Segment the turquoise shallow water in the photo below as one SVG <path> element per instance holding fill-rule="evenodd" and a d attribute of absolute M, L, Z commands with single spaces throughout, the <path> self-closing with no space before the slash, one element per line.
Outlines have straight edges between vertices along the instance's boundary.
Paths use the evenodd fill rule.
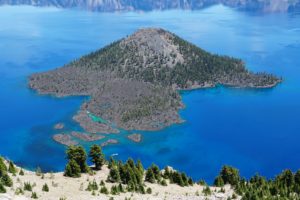
<path fill-rule="evenodd" d="M 0 154 L 13 160 L 22 166 L 33 169 L 38 166 L 45 170 L 62 170 L 65 164 L 64 155 L 65 148 L 51 140 L 51 136 L 57 132 L 52 128 L 55 123 L 63 121 L 67 124 L 65 130 L 73 129 L 80 130 L 77 124 L 72 121 L 72 116 L 86 97 L 75 97 L 59 99 L 47 96 L 40 96 L 26 87 L 26 78 L 29 74 L 58 67 L 82 55 L 99 48 L 115 40 L 132 33 L 138 28 L 152 26 L 165 28 L 211 52 L 242 58 L 252 71 L 267 71 L 283 77 L 285 82 L 275 88 L 255 90 L 226 88 L 222 87 L 192 91 L 181 93 L 186 107 L 180 114 L 187 122 L 156 132 L 143 132 L 143 141 L 137 144 L 126 139 L 127 132 L 107 137 L 119 139 L 120 144 L 105 148 L 106 155 L 118 153 L 121 160 L 129 157 L 140 158 L 147 166 L 154 162 L 161 166 L 170 165 L 185 171 L 196 179 L 203 178 L 211 182 L 223 164 L 230 164 L 239 168 L 243 176 L 248 177 L 256 172 L 271 177 L 285 168 L 300 169 L 300 147 L 298 143 L 300 136 L 300 58 L 300 13 L 260 15 L 236 11 L 222 6 L 217 6 L 199 11 L 176 11 L 141 13 L 95 13 L 73 10 L 61 10 L 53 8 L 15 7 L 0 7 L 0 128 Z M 83 143 L 87 148 L 91 143 Z"/>

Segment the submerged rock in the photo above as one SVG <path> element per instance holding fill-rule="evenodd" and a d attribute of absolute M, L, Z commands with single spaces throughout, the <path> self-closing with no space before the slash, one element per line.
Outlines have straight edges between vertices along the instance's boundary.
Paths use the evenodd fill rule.
<path fill-rule="evenodd" d="M 127 138 L 133 141 L 139 143 L 137 142 L 141 142 L 142 139 L 142 135 L 140 134 L 134 133 L 136 134 L 131 134 L 127 136 Z"/>
<path fill-rule="evenodd" d="M 114 139 L 110 139 L 105 142 L 101 143 L 101 147 L 104 147 L 108 145 L 114 144 L 118 144 L 119 143 L 118 140 Z"/>
<path fill-rule="evenodd" d="M 64 123 L 58 123 L 54 125 L 54 129 L 59 130 L 63 129 L 65 127 Z"/>
<path fill-rule="evenodd" d="M 78 144 L 78 142 L 73 140 L 72 139 L 71 135 L 65 134 L 57 134 L 53 136 L 53 139 L 57 142 L 59 143 L 67 146 L 76 145 Z"/>
<path fill-rule="evenodd" d="M 85 141 L 90 142 L 100 140 L 104 138 L 106 137 L 102 135 L 98 135 L 93 133 L 91 134 L 87 133 L 83 133 L 75 131 L 72 131 L 71 134 L 72 136 L 82 140 Z"/>

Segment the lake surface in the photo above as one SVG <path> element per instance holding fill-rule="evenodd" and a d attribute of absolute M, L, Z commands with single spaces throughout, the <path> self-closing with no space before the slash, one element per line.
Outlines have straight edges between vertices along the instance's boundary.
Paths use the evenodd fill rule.
<path fill-rule="evenodd" d="M 53 125 L 58 122 L 66 122 L 65 132 L 71 129 L 81 130 L 77 124 L 72 121 L 72 117 L 86 97 L 75 97 L 58 99 L 48 96 L 40 96 L 27 88 L 26 78 L 32 73 L 49 70 L 60 66 L 91 51 L 98 49 L 143 27 L 162 27 L 211 52 L 238 57 L 245 61 L 249 69 L 273 73 L 284 78 L 284 82 L 273 89 L 236 89 L 220 87 L 181 93 L 186 107 L 180 114 L 187 122 L 156 132 L 143 132 L 143 142 L 136 144 L 126 139 L 127 132 L 106 137 L 117 138 L 121 143 L 104 149 L 107 155 L 118 153 L 118 158 L 123 160 L 128 157 L 139 158 L 147 166 L 154 162 L 161 166 L 170 165 L 186 172 L 195 179 L 203 178 L 211 183 L 223 164 L 228 164 L 239 168 L 242 175 L 248 177 L 257 172 L 270 178 L 287 167 L 293 170 L 300 169 L 300 13 L 264 15 L 242 12 L 221 6 L 217 6 L 199 11 L 175 11 L 140 13 L 96 13 L 74 10 L 62 10 L 54 8 L 14 7 L 5 6 L 0 8 L 0 154 L 29 169 L 33 169 L 39 166 L 45 170 L 63 170 L 65 163 L 64 155 L 65 147 L 54 142 L 51 138 L 57 131 L 53 130 Z M 82 143 L 87 147 L 92 143 Z"/>

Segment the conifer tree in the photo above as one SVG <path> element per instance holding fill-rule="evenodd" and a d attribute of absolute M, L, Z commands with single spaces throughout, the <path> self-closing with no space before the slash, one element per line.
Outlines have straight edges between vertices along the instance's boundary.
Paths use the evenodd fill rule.
<path fill-rule="evenodd" d="M 80 167 L 77 163 L 77 162 L 72 159 L 71 159 L 66 166 L 64 174 L 64 176 L 76 178 L 81 176 L 81 171 Z"/>
<path fill-rule="evenodd" d="M 94 163 L 96 171 L 97 170 L 101 170 L 102 167 L 105 161 L 104 154 L 103 155 L 102 150 L 100 146 L 98 145 L 93 145 L 90 149 L 89 156 L 92 162 Z"/>
<path fill-rule="evenodd" d="M 152 183 L 155 183 L 155 178 L 156 180 L 154 173 L 153 174 L 153 170 L 151 167 L 147 169 L 146 174 L 145 181 Z"/>
<path fill-rule="evenodd" d="M 88 167 L 86 162 L 87 158 L 86 152 L 82 146 L 70 146 L 67 150 L 67 156 L 68 160 L 72 160 L 76 162 L 80 167 L 81 173 L 85 173 L 89 171 L 89 167 Z"/>
<path fill-rule="evenodd" d="M 17 171 L 13 162 L 11 161 L 9 161 L 9 166 L 8 171 L 13 174 L 16 174 L 17 172 Z"/>
<path fill-rule="evenodd" d="M 109 173 L 107 181 L 108 180 L 110 182 L 115 183 L 120 182 L 120 176 L 119 171 L 117 167 L 118 166 L 112 166 Z"/>

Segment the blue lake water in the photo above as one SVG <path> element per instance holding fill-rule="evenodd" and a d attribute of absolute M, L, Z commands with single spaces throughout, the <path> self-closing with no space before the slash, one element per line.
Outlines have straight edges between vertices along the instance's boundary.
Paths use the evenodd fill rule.
<path fill-rule="evenodd" d="M 28 74 L 49 70 L 60 66 L 84 54 L 102 47 L 109 43 L 132 33 L 137 29 L 143 27 L 163 27 L 177 34 L 187 40 L 211 52 L 238 57 L 245 61 L 249 69 L 256 71 L 268 71 L 284 78 L 284 83 L 272 89 L 251 90 L 247 89 L 235 89 L 220 87 L 181 93 L 186 107 L 180 114 L 187 122 L 156 132 L 143 132 L 143 141 L 138 144 L 126 140 L 126 133 L 108 136 L 120 140 L 120 144 L 104 148 L 105 154 L 119 153 L 118 158 L 123 160 L 129 157 L 140 158 L 146 166 L 154 162 L 162 166 L 171 165 L 178 169 L 183 170 L 196 179 L 203 178 L 211 182 L 223 164 L 229 164 L 239 168 L 242 175 L 248 177 L 258 172 L 270 178 L 285 168 L 300 169 L 300 13 L 262 15 L 238 11 L 221 6 L 216 6 L 200 11 L 175 11 L 140 13 L 95 13 L 73 10 L 62 10 L 54 8 L 14 7 L 0 7 L 0 144 L 0 154 L 27 168 L 33 169 L 39 166 L 45 170 L 62 170 L 65 164 L 64 153 L 65 147 L 54 142 L 50 137 L 57 132 L 52 128 L 55 123 L 63 121 L 67 124 L 65 130 L 81 129 L 71 120 L 85 97 L 75 97 L 59 99 L 47 96 L 40 96 L 27 88 L 26 81 Z M 83 143 L 87 147 L 91 144 Z"/>

